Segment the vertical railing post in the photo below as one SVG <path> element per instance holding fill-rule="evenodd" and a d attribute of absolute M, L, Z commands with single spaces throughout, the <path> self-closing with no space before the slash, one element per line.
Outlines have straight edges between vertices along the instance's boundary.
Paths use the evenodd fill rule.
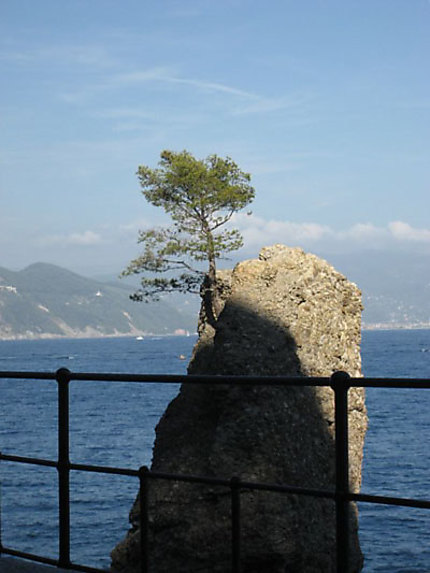
<path fill-rule="evenodd" d="M 60 567 L 69 568 L 71 563 L 70 558 L 70 469 L 69 446 L 69 383 L 71 378 L 71 374 L 69 370 L 65 368 L 61 368 L 56 373 L 56 379 L 58 383 L 58 464 L 57 464 L 59 483 L 59 558 L 58 562 Z"/>
<path fill-rule="evenodd" d="M 148 477 L 149 471 L 148 467 L 142 466 L 139 470 L 139 481 L 140 485 L 139 490 L 140 529 L 140 553 L 141 573 L 149 573 L 149 481 Z"/>
<path fill-rule="evenodd" d="M 349 487 L 349 467 L 348 444 L 348 405 L 349 373 L 338 371 L 331 376 L 331 386 L 334 391 L 335 403 L 335 455 L 336 473 L 335 494 L 336 516 L 336 545 L 337 573 L 347 573 L 349 570 L 349 503 L 348 499 Z"/>
<path fill-rule="evenodd" d="M 3 553 L 2 534 L 2 482 L 0 479 L 0 558 L 2 554 Z M 1 461 L 1 453 L 0 451 L 0 463 Z"/>
<path fill-rule="evenodd" d="M 241 546 L 241 531 L 240 508 L 240 479 L 234 475 L 230 480 L 231 494 L 231 503 L 232 525 L 232 534 L 231 538 L 232 546 L 232 573 L 240 573 L 241 565 Z"/>

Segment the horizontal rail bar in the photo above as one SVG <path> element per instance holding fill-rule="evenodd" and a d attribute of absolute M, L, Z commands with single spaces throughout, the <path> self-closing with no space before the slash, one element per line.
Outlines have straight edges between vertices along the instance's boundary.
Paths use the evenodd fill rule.
<path fill-rule="evenodd" d="M 365 502 L 379 504 L 400 506 L 425 509 L 430 509 L 430 501 L 417 499 L 401 498 L 389 496 L 378 496 L 367 494 L 363 494 L 348 494 L 347 498 L 350 501 L 361 502 Z"/>
<path fill-rule="evenodd" d="M 331 386 L 330 377 L 314 377 L 254 376 L 186 375 L 139 374 L 109 373 L 69 372 L 69 380 L 82 381 L 131 382 L 137 383 L 192 384 L 210 383 L 216 385 L 231 385 L 284 386 L 295 386 L 299 385 L 314 386 Z M 430 388 L 430 379 L 414 378 L 365 378 L 349 378 L 349 386 L 368 388 L 372 387 L 383 388 L 407 388 L 426 389 Z M 56 373 L 48 372 L 18 372 L 0 371 L 0 379 L 37 379 L 56 380 Z"/>
<path fill-rule="evenodd" d="M 334 491 L 300 487 L 283 484 L 277 484 L 243 481 L 239 481 L 241 490 L 260 490 L 334 499 L 335 495 Z M 349 501 L 401 506 L 426 509 L 430 509 L 430 501 L 407 498 L 401 498 L 390 496 L 379 496 L 361 493 L 357 494 L 349 493 L 347 497 Z M 185 474 L 178 474 L 148 471 L 146 479 L 161 479 L 219 486 L 231 488 L 231 480 L 227 479 Z M 105 474 L 122 475 L 133 477 L 139 477 L 139 470 L 113 467 L 70 463 L 70 471 L 82 471 Z M 50 460 L 12 455 L 0 453 L 0 459 L 4 461 L 29 464 L 52 467 L 57 468 L 57 462 Z"/>
<path fill-rule="evenodd" d="M 36 465 L 52 467 L 57 468 L 58 464 L 56 461 L 43 459 L 39 458 L 19 456 L 0 453 L 0 460 L 12 462 L 22 463 Z"/>
<path fill-rule="evenodd" d="M 276 484 L 245 481 L 239 480 L 239 485 L 241 490 L 259 490 L 302 495 L 335 499 L 335 492 L 330 490 L 306 488 L 284 484 Z M 345 496 L 350 501 L 355 501 L 394 505 L 430 509 L 430 501 L 407 498 L 401 498 L 386 496 L 378 496 L 367 494 L 356 494 L 350 493 Z M 161 479 L 194 483 L 198 483 L 223 486 L 227 488 L 231 486 L 231 480 L 227 479 L 181 474 L 176 474 L 148 471 L 147 475 L 147 479 Z"/>
<path fill-rule="evenodd" d="M 376 388 L 386 388 L 409 389 L 409 388 L 416 389 L 430 389 L 430 379 L 420 378 L 366 378 L 349 378 L 349 387 Z"/>
<path fill-rule="evenodd" d="M 58 560 L 30 553 L 17 550 L 3 546 L 2 545 L 1 550 L 2 554 L 7 554 L 15 557 L 19 557 L 46 564 L 56 566 L 58 565 Z"/>
<path fill-rule="evenodd" d="M 188 384 L 195 384 L 208 383 L 216 385 L 252 384 L 264 386 L 273 385 L 302 385 L 304 380 L 306 380 L 306 385 L 326 386 L 330 386 L 329 377 L 305 377 L 243 376 L 195 375 L 132 374 L 122 373 L 109 373 L 73 372 L 69 371 L 68 376 L 70 380 L 81 381 L 102 381 L 118 383 L 126 382 L 149 383 L 179 384 L 183 383 Z M 14 372 L 0 371 L 0 379 L 38 379 L 56 380 L 56 373 L 48 372 Z"/>
<path fill-rule="evenodd" d="M 110 474 L 125 475 L 135 477 L 139 477 L 139 471 L 129 468 L 121 468 L 105 466 L 96 466 L 84 464 L 79 464 L 69 463 L 69 469 L 71 470 Z M 12 462 L 51 467 L 56 468 L 58 467 L 58 462 L 51 460 L 13 455 L 0 453 L 0 460 Z"/>
<path fill-rule="evenodd" d="M 140 471 L 126 468 L 120 468 L 105 466 L 97 466 L 81 464 L 70 463 L 70 470 L 91 472 L 96 473 L 110 474 L 123 475 L 134 477 L 139 477 L 139 472 Z"/>
<path fill-rule="evenodd" d="M 252 482 L 239 480 L 237 483 L 240 490 L 259 490 L 304 495 L 334 499 L 336 495 L 334 491 L 309 488 L 304 488 L 297 486 L 292 486 L 285 484 L 277 484 L 257 482 Z M 147 475 L 147 479 L 162 479 L 172 481 L 178 481 L 192 483 L 199 483 L 208 485 L 223 486 L 221 487 L 231 488 L 231 479 L 216 478 L 205 476 L 200 476 L 185 474 L 175 474 L 169 473 L 148 471 Z"/>
<path fill-rule="evenodd" d="M 335 392 L 340 390 L 346 397 L 349 387 L 375 388 L 430 389 L 430 379 L 406 378 L 350 378 L 346 373 L 337 373 L 343 376 L 334 384 L 335 375 L 331 377 L 246 376 L 180 375 L 73 372 L 63 368 L 53 372 L 32 372 L 0 371 L 0 379 L 43 380 L 57 380 L 61 387 L 66 387 L 70 381 L 86 382 L 90 381 L 157 384 L 202 384 L 219 386 L 290 387 L 304 386 L 309 387 L 332 387 Z M 233 514 L 233 569 L 239 571 L 240 539 L 240 492 L 257 490 L 332 499 L 337 502 L 341 500 L 348 512 L 349 502 L 362 502 L 425 509 L 430 509 L 430 501 L 426 500 L 371 495 L 363 493 L 355 494 L 348 491 L 348 483 L 344 488 L 333 490 L 315 489 L 279 484 L 243 481 L 237 477 L 232 490 L 232 480 L 215 477 L 146 471 L 144 479 L 160 479 L 204 484 L 224 487 L 234 494 L 232 502 Z M 67 475 L 67 480 L 70 471 L 80 471 L 137 477 L 142 478 L 142 467 L 138 470 L 105 466 L 97 466 L 86 464 L 74 464 L 69 461 L 68 426 L 69 405 L 68 401 L 59 399 L 59 404 L 63 406 L 63 422 L 59 414 L 59 425 L 64 435 L 63 455 L 57 461 L 0 453 L 0 460 L 55 468 Z M 2 553 L 11 555 L 79 571 L 90 572 L 102 572 L 103 570 L 70 562 L 69 533 L 69 525 L 62 533 L 60 520 L 60 558 L 56 560 L 7 548 L 1 547 Z M 64 489 L 67 496 L 63 504 L 69 513 L 68 481 Z M 345 558 L 337 570 L 344 571 L 343 563 L 347 562 L 348 551 L 344 547 Z M 342 547 L 346 544 L 341 540 L 337 545 Z M 347 429 L 343 432 L 347 435 Z"/>
<path fill-rule="evenodd" d="M 42 556 L 35 554 L 12 549 L 2 546 L 1 550 L 3 554 L 12 555 L 10 556 L 26 559 L 37 562 L 58 567 L 59 565 L 58 560 Z M 74 563 L 71 563 L 71 571 L 81 571 L 87 573 L 106 573 L 106 570 L 82 565 Z"/>
<path fill-rule="evenodd" d="M 37 379 L 52 380 L 56 380 L 56 372 L 37 372 L 31 371 L 33 372 L 25 371 L 0 371 L 0 379 L 4 378 L 11 379 Z"/>

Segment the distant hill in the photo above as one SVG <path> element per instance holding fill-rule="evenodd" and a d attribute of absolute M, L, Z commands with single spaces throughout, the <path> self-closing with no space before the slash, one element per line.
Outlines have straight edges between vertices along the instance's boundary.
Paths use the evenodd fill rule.
<path fill-rule="evenodd" d="M 81 337 L 127 335 L 142 335 L 146 333 L 163 334 L 173 333 L 179 329 L 194 332 L 197 326 L 197 314 L 188 310 L 187 305 L 176 305 L 164 300 L 154 303 L 135 303 L 128 298 L 132 290 L 128 285 L 106 283 L 90 279 L 54 265 L 42 263 L 37 263 L 17 272 L 0 267 L 0 339 L 11 338 L 35 338 L 55 336 Z"/>
<path fill-rule="evenodd" d="M 55 265 L 38 263 L 16 272 L 0 267 L 0 339 L 12 338 L 35 338 L 55 336 L 81 337 L 86 336 L 144 335 L 146 333 L 169 334 L 179 330 L 196 332 L 199 303 L 198 297 L 170 296 L 157 303 L 137 303 L 130 300 L 128 295 L 135 289 L 134 285 L 107 277 L 103 280 L 90 279 Z M 348 255 L 321 255 L 350 280 L 356 283 L 362 291 L 364 308 L 362 324 L 366 327 L 430 327 L 430 255 L 368 252 Z"/>
<path fill-rule="evenodd" d="M 368 251 L 370 252 L 345 255 L 330 255 L 324 257 L 350 280 L 356 283 L 362 291 L 364 308 L 363 317 L 364 326 L 401 327 L 430 327 L 430 255 L 421 253 L 394 253 Z"/>

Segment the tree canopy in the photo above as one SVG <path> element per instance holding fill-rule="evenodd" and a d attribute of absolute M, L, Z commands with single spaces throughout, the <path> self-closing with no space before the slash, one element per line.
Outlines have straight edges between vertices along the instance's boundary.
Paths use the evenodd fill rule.
<path fill-rule="evenodd" d="M 217 316 L 216 291 L 216 260 L 223 258 L 225 254 L 238 249 L 243 245 L 243 239 L 238 229 L 225 226 L 236 212 L 247 206 L 255 197 L 255 189 L 250 185 L 251 175 L 239 169 L 238 165 L 229 157 L 223 158 L 213 154 L 200 161 L 187 151 L 175 152 L 166 150 L 161 153 L 157 169 L 139 165 L 137 174 L 144 196 L 149 203 L 162 209 L 171 217 L 172 225 L 161 228 L 153 228 L 139 232 L 138 242 L 143 246 L 143 253 L 131 262 L 123 275 L 142 274 L 141 288 L 131 297 L 136 300 L 157 299 L 161 293 L 174 291 L 185 292 L 198 292 L 202 287 L 208 318 L 213 322 Z M 207 269 L 201 270 L 203 260 L 207 262 Z"/>

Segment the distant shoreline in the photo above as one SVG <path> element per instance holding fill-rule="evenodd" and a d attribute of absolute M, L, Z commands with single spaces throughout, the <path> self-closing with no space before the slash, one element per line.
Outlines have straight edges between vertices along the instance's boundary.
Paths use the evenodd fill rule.
<path fill-rule="evenodd" d="M 430 323 L 406 324 L 398 324 L 380 323 L 375 324 L 362 324 L 362 330 L 422 330 L 430 330 Z"/>
<path fill-rule="evenodd" d="M 104 334 L 92 332 L 81 332 L 73 335 L 69 334 L 60 335 L 48 333 L 25 335 L 20 334 L 16 335 L 0 335 L 0 341 L 18 341 L 49 340 L 57 340 L 66 339 L 74 340 L 95 339 L 118 338 L 132 338 L 137 339 L 151 337 L 165 337 L 188 336 L 183 333 L 172 332 L 166 333 L 146 332 L 118 333 Z M 415 330 L 430 330 L 430 323 L 410 324 L 395 324 L 379 323 L 377 324 L 362 324 L 362 331 L 380 331 Z M 197 333 L 191 333 L 191 336 L 197 336 Z"/>
<path fill-rule="evenodd" d="M 68 334 L 62 335 L 47 333 L 36 335 L 27 336 L 25 335 L 16 335 L 6 336 L 0 335 L 0 341 L 25 341 L 48 340 L 88 340 L 114 338 L 122 338 L 143 339 L 150 337 L 168 337 L 189 336 L 185 334 L 179 334 L 174 332 L 168 333 L 157 333 L 144 332 L 140 333 L 128 333 L 96 334 L 91 334 L 85 333 L 73 335 Z M 191 332 L 191 336 L 197 334 Z"/>

